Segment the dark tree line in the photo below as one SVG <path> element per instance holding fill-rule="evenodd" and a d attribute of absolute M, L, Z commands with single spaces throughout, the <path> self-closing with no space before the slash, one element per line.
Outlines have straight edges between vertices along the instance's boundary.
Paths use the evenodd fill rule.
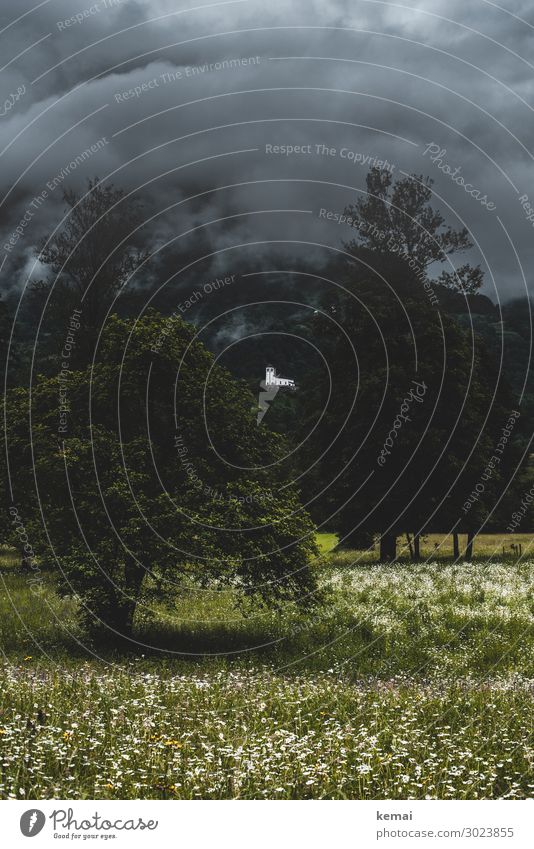
<path fill-rule="evenodd" d="M 313 337 L 320 342 L 329 362 L 329 373 L 314 375 L 302 391 L 303 434 L 311 431 L 319 409 L 326 412 L 307 443 L 307 460 L 313 470 L 307 479 L 306 496 L 311 500 L 313 517 L 337 529 L 348 546 L 360 547 L 379 534 L 381 559 L 395 558 L 397 536 L 408 531 L 414 537 L 417 555 L 418 538 L 425 533 L 451 531 L 468 534 L 471 554 L 473 536 L 480 531 L 503 495 L 515 487 L 511 477 L 521 460 L 521 441 L 510 438 L 502 452 L 499 448 L 502 433 L 515 409 L 513 395 L 481 338 L 471 336 L 458 322 L 429 303 L 425 295 L 410 283 L 409 270 L 399 262 L 395 273 L 392 266 L 386 282 L 355 265 L 347 274 L 346 289 L 331 297 L 314 319 Z M 339 333 L 338 324 L 348 336 Z"/>

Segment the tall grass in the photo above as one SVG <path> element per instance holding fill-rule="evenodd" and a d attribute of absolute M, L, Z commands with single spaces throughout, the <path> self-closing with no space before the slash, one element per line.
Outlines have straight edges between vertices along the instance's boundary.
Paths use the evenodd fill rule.
<path fill-rule="evenodd" d="M 137 644 L 130 653 L 99 655 L 77 626 L 75 600 L 58 598 L 53 577 L 44 575 L 41 592 L 35 596 L 13 562 L 3 564 L 0 606 L 0 638 L 5 660 L 0 668 L 0 795 L 4 798 L 426 798 L 522 798 L 532 795 L 534 754 L 533 563 L 515 563 L 354 565 L 354 552 L 326 554 L 322 565 L 323 604 L 305 615 L 293 605 L 278 613 L 254 607 L 238 612 L 231 591 L 209 592 L 191 584 L 177 591 L 172 607 L 142 606 L 137 617 Z"/>
<path fill-rule="evenodd" d="M 140 661 L 133 665 L 106 669 L 93 662 L 58 671 L 35 663 L 2 672 L 0 746 L 3 766 L 1 794 L 4 798 L 389 798 L 523 798 L 532 794 L 532 725 L 534 718 L 533 694 L 525 682 L 461 683 L 425 683 L 406 680 L 351 685 L 331 673 L 285 677 L 268 670 L 222 668 L 180 672 L 163 663 L 155 667 Z"/>

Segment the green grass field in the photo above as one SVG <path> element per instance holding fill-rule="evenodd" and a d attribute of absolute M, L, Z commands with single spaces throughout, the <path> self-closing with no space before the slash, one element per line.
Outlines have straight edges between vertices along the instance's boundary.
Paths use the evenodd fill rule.
<path fill-rule="evenodd" d="M 534 791 L 534 569 L 532 561 L 459 564 L 446 561 L 392 566 L 357 562 L 357 551 L 323 554 L 320 576 L 324 592 L 324 603 L 305 616 L 292 606 L 278 613 L 261 609 L 238 613 L 230 592 L 207 592 L 191 585 L 176 594 L 174 610 L 143 610 L 137 619 L 139 645 L 120 655 L 91 650 L 77 624 L 75 601 L 58 599 L 52 577 L 46 576 L 41 594 L 33 595 L 10 555 L 3 557 L 0 636 L 3 658 L 0 674 L 0 752 L 2 760 L 0 795 L 5 798 L 528 798 Z"/>
<path fill-rule="evenodd" d="M 473 560 L 488 559 L 517 559 L 517 550 L 513 548 L 520 545 L 523 557 L 530 555 L 534 557 L 534 536 L 527 534 L 484 534 L 475 539 Z M 441 559 L 453 557 L 452 535 L 430 534 L 422 538 L 421 545 L 421 556 L 425 559 L 437 557 Z M 326 553 L 334 549 L 338 543 L 338 536 L 333 533 L 319 533 L 317 539 L 321 552 Z M 398 554 L 400 558 L 409 559 L 409 544 L 405 537 L 400 536 L 398 540 Z M 376 545 L 370 551 L 358 552 L 355 559 L 369 561 L 376 561 L 378 546 Z M 466 542 L 466 535 L 460 535 L 459 541 L 461 553 L 465 550 Z"/>
<path fill-rule="evenodd" d="M 338 542 L 338 535 L 334 533 L 317 533 L 317 542 L 321 553 L 326 553 L 330 551 L 335 548 Z"/>

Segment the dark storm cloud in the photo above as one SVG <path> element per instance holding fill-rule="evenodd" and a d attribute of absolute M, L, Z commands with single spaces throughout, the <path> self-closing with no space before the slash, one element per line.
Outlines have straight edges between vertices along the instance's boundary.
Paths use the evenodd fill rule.
<path fill-rule="evenodd" d="M 523 288 L 521 266 L 531 286 L 532 230 L 523 195 L 534 203 L 532 139 L 532 14 L 526 1 L 509 3 L 507 12 L 488 2 L 418 2 L 404 5 L 375 2 L 304 2 L 167 3 L 121 2 L 73 3 L 50 1 L 32 11 L 29 4 L 3 2 L 2 102 L 12 103 L 0 119 L 2 217 L 0 235 L 6 286 L 20 285 L 33 266 L 33 244 L 61 220 L 63 187 L 82 187 L 87 176 L 98 174 L 143 195 L 147 217 L 146 239 L 161 249 L 153 266 L 162 280 L 199 256 L 214 255 L 193 267 L 205 275 L 228 267 L 252 270 L 281 267 L 292 256 L 295 267 L 323 263 L 331 248 L 340 248 L 351 230 L 328 219 L 320 210 L 340 211 L 362 191 L 370 164 L 387 161 L 394 177 L 415 171 L 435 178 L 436 203 L 452 223 L 467 225 L 477 246 L 472 258 L 486 268 L 486 291 L 495 299 L 519 293 Z M 461 174 L 472 189 L 496 206 L 492 211 L 455 182 L 447 170 Z M 300 146 L 300 152 L 289 155 L 266 152 L 266 145 Z M 22 232 L 7 251 L 6 247 L 18 227 Z"/>

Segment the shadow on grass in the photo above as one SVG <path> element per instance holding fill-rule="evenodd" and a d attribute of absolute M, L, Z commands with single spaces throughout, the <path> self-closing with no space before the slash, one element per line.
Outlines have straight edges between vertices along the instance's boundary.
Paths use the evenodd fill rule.
<path fill-rule="evenodd" d="M 172 614 L 155 604 L 147 615 L 141 610 L 132 640 L 119 640 L 102 632 L 102 639 L 89 638 L 78 625 L 76 601 L 58 597 L 53 576 L 46 576 L 45 590 L 40 598 L 31 594 L 24 576 L 12 572 L 3 575 L 5 592 L 0 600 L 0 648 L 13 662 L 24 662 L 26 657 L 49 656 L 54 663 L 65 665 L 96 657 L 113 664 L 143 659 L 155 665 L 162 660 L 177 670 L 217 660 L 226 665 L 261 665 L 309 673 L 336 667 L 353 677 L 427 673 L 445 671 L 451 675 L 531 669 L 533 657 L 527 636 L 532 633 L 531 607 L 526 593 L 528 568 L 497 570 L 496 583 L 484 589 L 483 582 L 491 578 L 492 564 L 483 559 L 484 570 L 468 569 L 458 577 L 456 567 L 445 576 L 441 566 L 452 560 L 422 568 L 428 581 L 425 590 L 418 568 L 402 578 L 402 563 L 371 569 L 377 563 L 353 567 L 355 551 L 329 556 L 324 572 L 327 584 L 331 567 L 334 587 L 326 602 L 306 614 L 289 604 L 278 612 L 252 607 L 246 615 L 238 610 L 231 592 L 204 593 L 192 586 L 177 591 Z M 509 574 L 509 591 L 501 595 L 500 582 Z"/>

